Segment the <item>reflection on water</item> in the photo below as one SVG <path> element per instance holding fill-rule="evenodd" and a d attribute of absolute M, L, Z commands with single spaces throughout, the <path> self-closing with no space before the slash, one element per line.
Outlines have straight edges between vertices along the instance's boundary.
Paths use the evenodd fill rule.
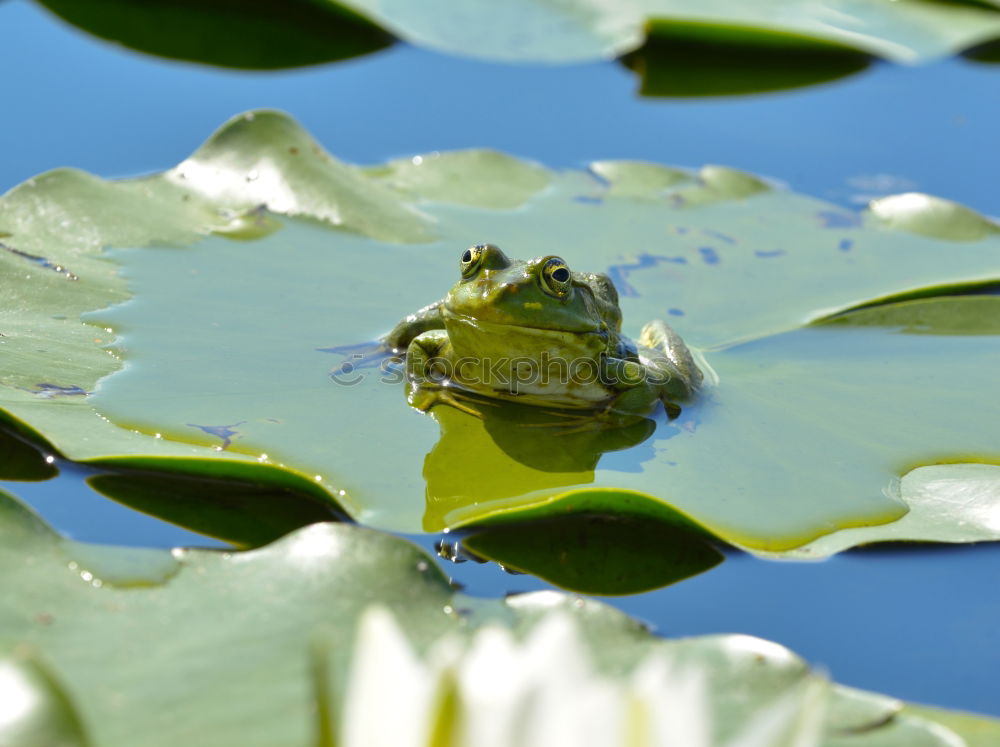
<path fill-rule="evenodd" d="M 594 483 L 596 465 L 603 454 L 632 448 L 646 441 L 656 429 L 655 421 L 644 417 L 634 417 L 624 424 L 612 425 L 595 419 L 568 424 L 564 414 L 540 408 L 495 401 L 479 405 L 480 418 L 450 406 L 432 408 L 431 415 L 440 425 L 440 438 L 426 456 L 422 473 L 426 482 L 426 511 L 423 522 L 425 531 L 437 531 L 449 525 L 449 514 L 475 507 L 483 508 L 494 502 L 535 495 L 544 498 L 560 490 Z"/>

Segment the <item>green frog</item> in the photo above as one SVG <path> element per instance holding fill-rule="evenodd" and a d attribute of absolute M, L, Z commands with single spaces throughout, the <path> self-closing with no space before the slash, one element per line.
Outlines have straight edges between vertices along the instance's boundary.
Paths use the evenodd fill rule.
<path fill-rule="evenodd" d="M 671 417 L 679 413 L 678 403 L 692 397 L 704 378 L 683 340 L 665 321 L 655 320 L 645 324 L 636 344 L 622 334 L 618 294 L 607 274 L 574 272 L 561 257 L 549 255 L 525 261 L 509 258 L 496 245 L 480 244 L 465 250 L 459 261 L 461 277 L 444 298 L 404 318 L 382 339 L 385 345 L 405 357 L 411 404 L 424 411 L 443 401 L 475 415 L 480 413 L 470 404 L 504 400 L 574 413 L 578 420 L 646 415 L 662 400 Z"/>

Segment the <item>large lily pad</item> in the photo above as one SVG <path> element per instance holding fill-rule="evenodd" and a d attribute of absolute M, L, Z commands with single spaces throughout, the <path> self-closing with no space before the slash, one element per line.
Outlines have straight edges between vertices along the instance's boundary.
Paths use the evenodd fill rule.
<path fill-rule="evenodd" d="M 777 644 L 737 635 L 671 640 L 656 639 L 637 623 L 604 605 L 546 591 L 492 602 L 457 595 L 431 559 L 403 540 L 345 524 L 314 524 L 262 549 L 237 553 L 202 550 L 146 551 L 161 570 L 124 584 L 115 577 L 125 568 L 136 574 L 134 550 L 86 546 L 62 540 L 16 500 L 0 492 L 0 586 L 8 602 L 0 610 L 0 636 L 30 654 L 8 662 L 0 659 L 0 676 L 12 671 L 58 719 L 48 723 L 79 744 L 84 730 L 94 745 L 132 745 L 140 733 L 144 744 L 311 744 L 331 720 L 316 716 L 330 706 L 341 715 L 357 622 L 365 610 L 377 603 L 406 624 L 406 641 L 422 656 L 446 633 L 461 640 L 486 624 L 511 628 L 518 636 L 531 635 L 554 609 L 573 618 L 598 672 L 610 678 L 625 678 L 651 653 L 660 652 L 687 671 L 698 670 L 706 680 L 709 720 L 721 738 L 740 730 L 758 710 L 810 677 L 806 663 Z M 943 712 L 955 730 L 911 715 L 899 700 L 834 686 L 823 729 L 826 744 L 960 744 L 957 734 L 977 729 L 995 733 L 998 725 L 988 719 Z M 387 686 L 406 673 L 407 662 L 390 640 L 376 647 L 387 669 L 371 671 L 373 677 L 388 675 Z M 580 662 L 566 661 L 550 650 L 552 673 L 579 670 Z M 492 671 L 489 686 L 504 688 L 498 672 Z M 23 730 L 25 721 L 0 726 Z M 427 693 L 411 692 L 415 703 Z M 15 732 L 0 732 L 6 743 Z"/>
<path fill-rule="evenodd" d="M 737 84 L 737 90 L 779 88 L 836 77 L 864 65 L 865 54 L 907 63 L 942 57 L 1000 37 L 1000 19 L 995 0 L 949 2 L 938 0 L 898 0 L 888 3 L 877 0 L 771 0 L 749 4 L 731 0 L 638 0 L 627 3 L 609 3 L 592 0 L 519 0 L 497 4 L 480 0 L 449 0 L 417 4 L 379 0 L 257 0 L 235 4 L 226 0 L 184 3 L 141 0 L 40 0 L 47 8 L 89 32 L 153 54 L 233 67 L 273 68 L 343 59 L 384 46 L 388 32 L 407 42 L 445 52 L 502 61 L 533 62 L 573 62 L 611 58 L 637 49 L 648 39 L 660 52 L 644 55 L 643 67 L 659 67 L 652 86 L 672 92 L 729 93 L 733 86 L 714 74 L 724 56 L 754 50 L 749 59 L 758 79 Z M 766 64 L 772 54 L 804 69 L 795 73 L 781 72 L 781 64 Z M 686 68 L 675 65 L 678 55 L 687 58 Z M 713 60 L 713 46 L 721 51 Z M 683 80 L 668 81 L 672 74 Z"/>
<path fill-rule="evenodd" d="M 270 467 L 278 484 L 312 482 L 328 502 L 370 525 L 409 532 L 583 512 L 650 516 L 762 552 L 786 551 L 842 528 L 888 524 L 907 512 L 907 496 L 893 488 L 904 473 L 923 464 L 988 461 L 1000 440 L 1000 424 L 979 401 L 993 391 L 999 340 L 992 326 L 968 326 L 980 313 L 945 314 L 953 328 L 881 321 L 866 312 L 863 323 L 800 326 L 834 311 L 997 281 L 1000 241 L 995 224 L 959 206 L 922 195 L 889 200 L 862 214 L 771 187 L 756 177 L 716 166 L 691 174 L 651 164 L 600 162 L 589 171 L 550 172 L 499 154 L 468 152 L 396 162 L 365 171 L 336 162 L 282 115 L 264 112 L 236 118 L 179 167 L 155 178 L 109 183 L 74 172 L 52 172 L 12 191 L 0 203 L 0 228 L 10 234 L 0 258 L 15 305 L 2 319 L 6 368 L 0 403 L 11 416 L 41 432 L 67 457 L 133 468 L 185 468 L 186 460 L 210 458 L 258 483 Z M 626 428 L 565 434 L 555 427 L 529 428 L 502 415 L 481 420 L 442 406 L 428 417 L 406 406 L 399 367 L 366 368 L 365 345 L 405 315 L 443 295 L 456 276 L 455 261 L 464 246 L 484 239 L 499 243 L 517 257 L 559 252 L 577 269 L 608 270 L 620 290 L 627 333 L 634 335 L 647 318 L 666 317 L 703 356 L 710 383 L 678 419 L 653 418 Z M 320 218 L 337 226 L 273 216 L 274 212 Z M 482 188 L 495 172 L 506 187 Z M 102 244 L 130 248 L 102 254 Z M 983 304 L 971 298 L 938 303 Z"/>
<path fill-rule="evenodd" d="M 369 0 L 343 0 L 344 4 L 368 16 L 406 41 L 457 54 L 471 54 L 497 60 L 564 62 L 617 56 L 640 46 L 647 32 L 655 37 L 660 29 L 673 34 L 675 25 L 698 25 L 704 37 L 714 33 L 723 39 L 740 31 L 770 32 L 772 46 L 785 44 L 794 49 L 805 41 L 826 42 L 904 62 L 940 57 L 1000 35 L 1000 14 L 988 3 L 952 3 L 906 0 L 886 4 L 877 0 L 825 0 L 819 3 L 800 0 L 772 0 L 750 4 L 723 0 L 678 3 L 666 0 L 641 0 L 631 3 L 612 4 L 583 0 L 556 3 L 530 0 L 499 4 L 474 0 L 441 3 L 435 8 Z"/>

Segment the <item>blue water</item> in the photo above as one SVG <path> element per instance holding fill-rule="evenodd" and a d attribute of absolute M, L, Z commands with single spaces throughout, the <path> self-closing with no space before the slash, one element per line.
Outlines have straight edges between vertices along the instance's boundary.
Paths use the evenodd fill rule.
<path fill-rule="evenodd" d="M 989 214 L 1000 215 L 1000 193 L 994 185 L 1000 162 L 996 141 L 1000 68 L 956 59 L 911 69 L 882 64 L 840 82 L 793 92 L 713 100 L 661 100 L 637 98 L 633 73 L 613 63 L 565 67 L 503 66 L 443 56 L 402 46 L 359 60 L 307 70 L 266 74 L 218 71 L 139 55 L 80 34 L 26 1 L 1 2 L 4 117 L 0 132 L 0 191 L 48 168 L 70 165 L 111 177 L 160 170 L 181 161 L 229 116 L 249 108 L 274 107 L 289 111 L 333 153 L 345 161 L 368 163 L 423 151 L 488 146 L 563 167 L 603 158 L 640 158 L 687 166 L 718 162 L 771 176 L 800 191 L 855 207 L 880 194 L 918 189 L 957 200 Z M 708 573 L 660 591 L 608 601 L 673 636 L 740 631 L 779 641 L 827 668 L 836 680 L 910 699 L 1000 715 L 996 673 L 1000 668 L 1000 545 L 853 552 L 818 564 L 770 563 L 735 554 Z M 87 489 L 80 473 L 44 483 L 0 483 L 32 504 L 60 531 L 87 541 L 156 546 L 218 544 L 111 502 Z M 473 593 L 493 595 L 547 587 L 529 576 L 509 576 L 493 566 L 442 564 Z"/>
<path fill-rule="evenodd" d="M 858 196 L 915 189 L 958 200 L 987 213 L 1000 214 L 1000 192 L 994 187 L 1000 152 L 996 145 L 996 116 L 1000 90 L 1000 68 L 957 59 L 916 68 L 880 65 L 834 84 L 762 96 L 699 100 L 644 99 L 635 94 L 639 82 L 630 71 L 614 63 L 562 67 L 504 66 L 439 55 L 399 45 L 360 60 L 291 72 L 251 73 L 222 71 L 140 55 L 84 35 L 25 0 L 0 3 L 0 26 L 5 32 L 0 58 L 7 73 L 3 84 L 5 117 L 0 132 L 0 191 L 49 168 L 70 164 L 109 177 L 164 169 L 182 160 L 227 118 L 248 108 L 273 107 L 289 111 L 333 153 L 346 161 L 368 163 L 425 151 L 488 146 L 562 167 L 605 158 L 639 158 L 686 166 L 720 163 L 775 177 L 806 193 L 846 203 Z"/>

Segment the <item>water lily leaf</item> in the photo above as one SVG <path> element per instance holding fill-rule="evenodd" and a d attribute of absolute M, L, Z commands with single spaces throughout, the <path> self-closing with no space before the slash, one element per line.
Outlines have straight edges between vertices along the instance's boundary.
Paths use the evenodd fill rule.
<path fill-rule="evenodd" d="M 870 205 L 871 213 L 888 225 L 931 237 L 976 240 L 1000 232 L 1000 227 L 974 211 L 951 201 L 917 193 L 906 193 L 873 200 Z"/>
<path fill-rule="evenodd" d="M 256 0 L 236 2 L 229 0 L 199 0 L 182 2 L 155 0 L 38 0 L 41 4 L 64 20 L 94 35 L 149 54 L 225 67 L 253 69 L 277 69 L 336 61 L 374 52 L 389 45 L 393 38 L 362 17 L 335 3 L 311 2 L 304 0 Z"/>
<path fill-rule="evenodd" d="M 639 56 L 649 90 L 686 95 L 770 90 L 835 78 L 864 66 L 868 54 L 908 64 L 941 57 L 989 42 L 1000 36 L 1000 15 L 993 0 L 957 2 L 902 0 L 889 4 L 871 0 L 771 0 L 749 4 L 724 0 L 700 1 L 639 0 L 625 5 L 579 0 L 555 3 L 538 0 L 520 0 L 499 4 L 475 0 L 456 0 L 419 5 L 381 0 L 277 0 L 182 2 L 127 0 L 38 0 L 58 16 L 95 35 L 148 53 L 227 67 L 270 69 L 340 60 L 376 50 L 390 43 L 393 35 L 409 43 L 445 52 L 499 61 L 569 63 L 617 57 L 647 44 Z M 737 83 L 724 81 L 721 71 L 739 73 Z M 740 69 L 731 64 L 741 58 L 752 63 Z"/>
<path fill-rule="evenodd" d="M 0 689 L 3 693 L 3 705 L 0 711 L 0 742 L 7 747 L 34 747 L 40 745 L 51 745 L 61 747 L 86 747 L 90 744 L 82 723 L 63 687 L 29 647 L 22 644 L 7 652 L 0 653 Z"/>
<path fill-rule="evenodd" d="M 485 625 L 503 625 L 522 638 L 557 610 L 575 620 L 596 669 L 606 677 L 624 678 L 653 651 L 663 651 L 681 666 L 705 671 L 711 718 L 723 735 L 738 731 L 758 709 L 810 676 L 806 662 L 780 645 L 739 634 L 663 641 L 613 608 L 551 591 L 495 600 L 478 600 L 457 594 L 430 558 L 404 540 L 346 524 L 314 524 L 261 549 L 234 553 L 204 550 L 149 550 L 177 566 L 169 580 L 122 588 L 85 569 L 78 545 L 59 538 L 13 497 L 0 493 L 0 586 L 7 602 L 0 610 L 0 638 L 27 642 L 58 676 L 67 707 L 85 723 L 94 745 L 132 745 L 138 732 L 148 745 L 191 743 L 312 745 L 316 729 L 316 655 L 324 657 L 319 674 L 332 682 L 325 692 L 343 694 L 358 621 L 371 604 L 379 604 L 406 624 L 406 642 L 422 657 L 446 634 L 463 639 Z M 830 739 L 850 731 L 852 744 L 867 745 L 900 718 L 898 700 L 835 686 L 824 729 Z M 990 728 L 991 720 L 942 712 L 941 719 L 952 717 L 956 730 Z M 131 563 L 130 549 L 104 548 L 105 566 Z M 389 658 L 390 672 L 401 675 L 405 661 Z M 198 682 L 198 698 L 190 698 L 191 682 Z M 920 712 L 940 729 L 932 715 Z"/>
<path fill-rule="evenodd" d="M 857 73 L 869 66 L 872 56 L 854 48 L 802 35 L 756 28 L 686 21 L 660 22 L 652 21 L 650 34 L 643 46 L 625 56 L 622 61 L 641 78 L 640 95 L 659 97 L 683 97 L 748 94 L 789 89 L 831 81 Z"/>
<path fill-rule="evenodd" d="M 750 4 L 719 0 L 681 3 L 664 0 L 642 0 L 627 4 L 610 4 L 584 0 L 560 3 L 526 0 L 498 5 L 478 0 L 442 3 L 436 8 L 370 0 L 342 0 L 347 5 L 368 16 L 407 42 L 453 53 L 510 61 L 572 62 L 619 56 L 640 46 L 646 36 L 721 41 L 752 39 L 756 43 L 772 47 L 787 47 L 794 54 L 806 45 L 846 48 L 906 63 L 943 56 L 997 37 L 1000 32 L 1000 15 L 991 4 L 930 2 L 903 0 L 889 4 L 864 0 L 825 0 L 819 3 L 796 0 L 772 0 Z"/>
<path fill-rule="evenodd" d="M 37 481 L 50 479 L 58 474 L 58 469 L 46 455 L 33 444 L 19 437 L 12 432 L 0 426 L 0 479 L 11 480 Z"/>
<path fill-rule="evenodd" d="M 440 201 L 477 207 L 498 208 L 513 208 L 524 204 L 528 199 L 548 185 L 550 177 L 544 168 L 496 151 L 477 149 L 444 153 L 439 152 L 391 161 L 384 165 L 367 169 L 366 173 L 408 198 Z"/>
<path fill-rule="evenodd" d="M 462 540 L 463 548 L 482 558 L 500 563 L 505 569 L 530 573 L 568 590 L 597 595 L 621 595 L 638 593 L 662 587 L 706 571 L 723 561 L 723 555 L 699 534 L 677 525 L 645 518 L 615 518 L 589 515 L 574 515 L 553 520 L 511 525 L 500 525 L 479 531 Z"/>
<path fill-rule="evenodd" d="M 906 706 L 903 713 L 927 719 L 945 727 L 962 737 L 967 747 L 989 747 L 1000 739 L 1000 722 L 994 719 L 981 719 L 970 714 L 911 704 Z"/>
<path fill-rule="evenodd" d="M 407 532 L 558 516 L 579 512 L 655 518 L 759 552 L 784 552 L 842 528 L 888 524 L 909 511 L 907 497 L 892 488 L 907 470 L 942 462 L 989 462 L 1000 439 L 1000 425 L 978 401 L 993 392 L 998 346 L 991 301 L 973 297 L 931 299 L 893 309 L 871 303 L 996 284 L 1000 234 L 971 234 L 931 200 L 924 226 L 937 225 L 933 235 L 781 190 L 752 175 L 713 165 L 694 173 L 632 162 L 599 162 L 589 171 L 552 172 L 496 154 L 468 152 L 362 171 L 332 160 L 287 118 L 267 111 L 236 118 L 184 164 L 158 177 L 109 183 L 74 172 L 54 172 L 16 189 L 0 200 L 0 228 L 9 234 L 0 259 L 14 302 L 1 320 L 5 358 L 0 404 L 13 418 L 39 431 L 68 458 L 128 467 L 123 458 L 150 458 L 146 466 L 271 486 L 246 497 L 218 499 L 258 513 L 271 501 L 280 519 L 241 522 L 238 511 L 198 512 L 190 502 L 132 489 L 120 478 L 98 481 L 119 498 L 236 542 L 254 544 L 332 511 L 372 525 Z M 626 333 L 634 337 L 645 320 L 665 317 L 699 353 L 708 376 L 704 390 L 675 420 L 656 413 L 620 428 L 555 426 L 539 408 L 484 407 L 481 419 L 441 405 L 428 416 L 407 406 L 402 369 L 371 343 L 402 317 L 441 297 L 457 278 L 456 262 L 465 246 L 492 240 L 521 258 L 560 252 L 574 268 L 608 272 L 620 291 Z M 259 221 L 266 227 L 254 241 L 236 240 L 227 227 Z M 490 180 L 492 168 L 513 186 L 476 192 L 464 186 Z M 76 281 L 24 254 L 72 271 Z"/>
<path fill-rule="evenodd" d="M 314 522 L 336 520 L 342 517 L 327 493 L 310 481 L 289 473 L 258 465 L 202 460 L 124 458 L 104 461 L 103 466 L 115 472 L 90 476 L 86 482 L 97 491 L 123 504 L 199 533 L 225 540 L 236 545 L 258 546 L 274 540 L 297 528 Z M 206 503 L 205 494 L 213 497 Z"/>
<path fill-rule="evenodd" d="M 817 320 L 816 324 L 882 327 L 894 328 L 901 332 L 912 334 L 955 335 L 1000 335 L 1000 298 L 986 295 L 980 296 L 966 296 L 908 300 L 886 304 L 882 303 L 839 314 L 824 320 Z"/>
<path fill-rule="evenodd" d="M 822 537 L 789 553 L 801 557 L 824 557 L 854 546 L 888 541 L 957 542 L 995 541 L 1000 539 L 1000 523 L 997 518 L 1000 501 L 1000 465 L 980 463 L 955 463 L 919 467 L 906 473 L 898 483 L 889 488 L 909 507 L 907 514 L 894 522 L 881 526 L 844 529 Z"/>
<path fill-rule="evenodd" d="M 986 64 L 995 64 L 1000 63 L 1000 40 L 994 40 L 971 48 L 963 52 L 962 56 L 971 61 Z"/>

